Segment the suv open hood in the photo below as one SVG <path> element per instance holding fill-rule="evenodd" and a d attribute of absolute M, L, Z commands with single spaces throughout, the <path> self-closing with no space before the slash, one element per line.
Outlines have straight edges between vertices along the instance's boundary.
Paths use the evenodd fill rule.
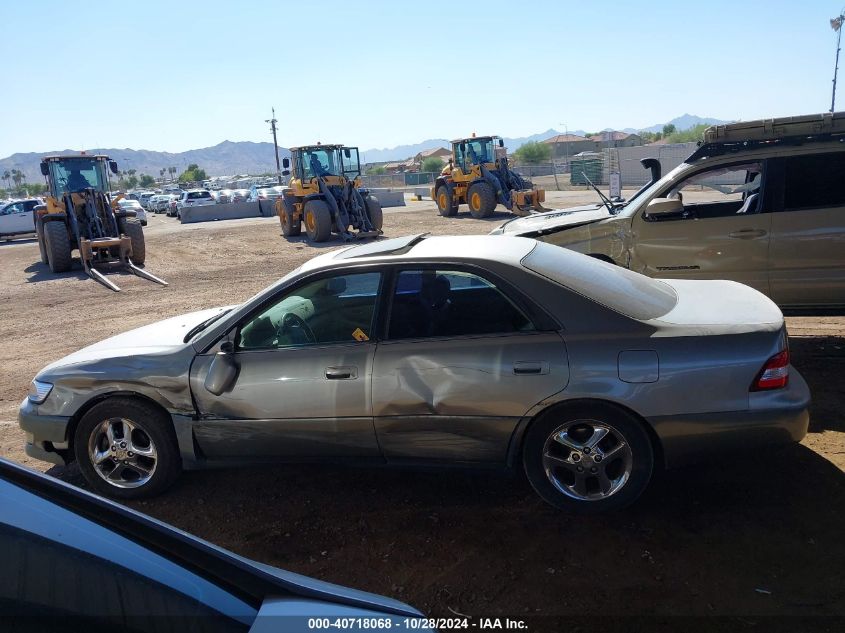
<path fill-rule="evenodd" d="M 507 222 L 492 231 L 490 235 L 506 235 L 532 237 L 546 233 L 594 222 L 612 217 L 605 206 L 600 204 L 592 204 L 560 210 L 556 210 L 514 219 Z"/>

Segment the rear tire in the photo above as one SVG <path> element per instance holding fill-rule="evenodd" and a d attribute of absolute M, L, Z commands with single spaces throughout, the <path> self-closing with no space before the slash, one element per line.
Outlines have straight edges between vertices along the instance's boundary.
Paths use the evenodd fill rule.
<path fill-rule="evenodd" d="M 573 514 L 595 514 L 621 509 L 633 503 L 648 486 L 654 465 L 654 453 L 650 438 L 641 421 L 625 410 L 608 403 L 585 403 L 554 407 L 540 415 L 527 430 L 523 445 L 523 461 L 526 474 L 533 488 L 549 504 Z"/>
<path fill-rule="evenodd" d="M 372 196 L 367 196 L 365 202 L 370 221 L 374 229 L 381 231 L 383 224 L 383 211 L 378 199 Z"/>
<path fill-rule="evenodd" d="M 477 219 L 483 219 L 489 217 L 494 211 L 497 204 L 494 189 L 488 182 L 475 182 L 468 188 L 467 195 L 467 202 L 472 216 Z"/>
<path fill-rule="evenodd" d="M 60 221 L 51 221 L 43 225 L 44 237 L 48 265 L 53 273 L 60 273 L 70 271 L 72 264 L 70 239 L 65 223 Z"/>
<path fill-rule="evenodd" d="M 126 218 L 121 221 L 121 232 L 130 238 L 132 249 L 132 254 L 130 258 L 133 264 L 140 266 L 144 264 L 146 256 L 145 251 L 145 239 L 142 227 L 139 221 L 135 218 Z"/>
<path fill-rule="evenodd" d="M 317 243 L 326 241 L 331 237 L 332 220 L 331 213 L 327 204 L 324 200 L 317 199 L 306 202 L 304 207 L 305 223 L 306 232 L 310 241 Z"/>
<path fill-rule="evenodd" d="M 172 422 L 165 413 L 153 404 L 138 399 L 115 397 L 95 405 L 82 417 L 74 433 L 74 455 L 87 482 L 98 494 L 117 499 L 136 499 L 157 495 L 173 484 L 181 472 L 181 459 Z M 99 464 L 95 464 L 98 453 L 105 455 Z M 111 430 L 113 440 L 109 440 L 106 429 Z"/>
<path fill-rule="evenodd" d="M 448 187 L 442 184 L 435 192 L 435 200 L 437 204 L 440 215 L 444 217 L 452 217 L 456 215 L 458 211 L 458 205 L 454 203 L 453 197 Z"/>

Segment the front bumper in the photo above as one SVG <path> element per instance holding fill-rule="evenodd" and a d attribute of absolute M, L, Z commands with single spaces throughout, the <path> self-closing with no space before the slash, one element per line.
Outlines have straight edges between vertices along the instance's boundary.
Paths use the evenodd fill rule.
<path fill-rule="evenodd" d="M 66 464 L 65 454 L 69 446 L 67 433 L 70 418 L 65 416 L 39 415 L 38 406 L 31 403 L 26 397 L 19 407 L 18 417 L 19 425 L 26 434 L 25 453 L 36 459 L 62 465 Z"/>
<path fill-rule="evenodd" d="M 774 391 L 750 393 L 750 410 L 726 412 L 663 416 L 647 418 L 661 442 L 666 467 L 673 467 L 693 462 L 725 452 L 740 450 L 753 450 L 762 445 L 784 444 L 801 441 L 807 433 L 809 421 L 810 392 L 804 378 L 792 367 L 787 388 Z"/>

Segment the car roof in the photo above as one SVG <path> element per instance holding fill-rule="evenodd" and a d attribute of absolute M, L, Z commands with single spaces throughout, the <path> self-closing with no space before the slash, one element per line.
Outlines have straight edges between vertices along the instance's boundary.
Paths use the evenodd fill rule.
<path fill-rule="evenodd" d="M 493 261 L 518 266 L 520 262 L 537 244 L 535 240 L 527 238 L 504 236 L 432 236 L 424 233 L 386 240 L 381 240 L 328 253 L 312 259 L 303 266 L 303 270 L 313 270 L 333 267 L 342 261 L 354 260 L 355 263 L 376 260 L 384 262 L 414 260 Z"/>

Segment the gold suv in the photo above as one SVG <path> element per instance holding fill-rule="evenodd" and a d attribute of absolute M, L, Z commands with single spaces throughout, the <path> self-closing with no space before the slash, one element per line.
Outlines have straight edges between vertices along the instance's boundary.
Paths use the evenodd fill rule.
<path fill-rule="evenodd" d="M 684 279 L 728 279 L 744 283 L 768 295 L 784 310 L 845 309 L 845 112 L 824 114 L 746 122 L 712 127 L 705 131 L 704 142 L 685 162 L 661 178 L 659 162 L 649 159 L 642 162 L 652 169 L 652 181 L 625 203 L 603 199 L 603 204 L 557 211 L 511 220 L 492 233 L 532 237 L 622 265 L 653 277 Z"/>

